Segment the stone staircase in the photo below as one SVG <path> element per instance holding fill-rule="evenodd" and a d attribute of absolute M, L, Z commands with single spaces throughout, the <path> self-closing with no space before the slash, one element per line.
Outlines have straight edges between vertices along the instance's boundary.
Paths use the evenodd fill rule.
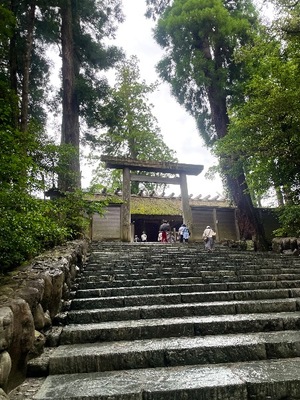
<path fill-rule="evenodd" d="M 202 244 L 151 244 L 94 243 L 88 261 L 78 282 L 70 310 L 65 315 L 66 325 L 59 335 L 59 346 L 51 352 L 49 363 L 49 374 L 34 400 L 58 399 L 129 400 L 188 400 L 192 399 L 219 400 L 290 400 L 300 399 L 300 259 L 283 257 L 278 255 L 246 252 L 234 252 L 221 247 L 212 253 L 204 253 Z"/>

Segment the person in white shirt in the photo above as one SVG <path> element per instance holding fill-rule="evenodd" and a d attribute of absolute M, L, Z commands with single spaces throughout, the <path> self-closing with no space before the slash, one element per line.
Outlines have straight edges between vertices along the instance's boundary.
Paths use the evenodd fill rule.
<path fill-rule="evenodd" d="M 205 249 L 209 252 L 211 252 L 213 248 L 214 244 L 214 239 L 216 235 L 216 234 L 210 226 L 207 226 L 204 231 L 202 236 L 204 240 L 205 244 Z"/>
<path fill-rule="evenodd" d="M 190 237 L 190 233 L 189 229 L 185 226 L 184 225 L 183 236 L 183 242 L 188 243 L 189 237 Z"/>
<path fill-rule="evenodd" d="M 146 235 L 145 231 L 143 231 L 141 236 L 141 240 L 142 242 L 146 242 L 147 240 L 147 233 Z"/>
<path fill-rule="evenodd" d="M 181 243 L 183 242 L 183 233 L 186 227 L 186 226 L 187 225 L 183 224 L 179 227 L 178 232 L 180 244 Z"/>

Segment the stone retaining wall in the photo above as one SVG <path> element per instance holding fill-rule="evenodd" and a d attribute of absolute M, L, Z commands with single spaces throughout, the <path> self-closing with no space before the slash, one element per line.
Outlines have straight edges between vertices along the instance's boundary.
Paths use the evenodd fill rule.
<path fill-rule="evenodd" d="M 288 255 L 288 254 L 296 256 L 299 256 L 300 252 L 300 238 L 292 237 L 282 237 L 280 238 L 274 238 L 272 241 L 272 250 L 277 253 L 280 253 Z"/>
<path fill-rule="evenodd" d="M 25 379 L 28 360 L 42 353 L 46 339 L 46 332 L 51 327 L 53 318 L 60 312 L 65 301 L 69 299 L 72 283 L 82 267 L 88 248 L 88 241 L 81 240 L 70 242 L 63 246 L 59 246 L 37 257 L 28 265 L 20 268 L 13 272 L 7 277 L 0 277 L 0 400 L 9 398 L 5 395 Z"/>

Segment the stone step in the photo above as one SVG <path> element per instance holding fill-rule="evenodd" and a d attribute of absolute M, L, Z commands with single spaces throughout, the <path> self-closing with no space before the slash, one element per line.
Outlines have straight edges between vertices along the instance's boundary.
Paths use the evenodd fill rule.
<path fill-rule="evenodd" d="M 300 397 L 300 358 L 256 361 L 234 364 L 221 364 L 202 366 L 184 366 L 176 367 L 102 372 L 85 374 L 53 375 L 48 377 L 39 392 L 34 396 L 34 400 L 59 400 L 63 399 L 68 400 L 160 400 L 192 400 L 196 399 L 207 400 L 263 400 L 296 399 Z"/>
<path fill-rule="evenodd" d="M 257 259 L 253 259 L 249 262 L 243 260 L 227 259 L 222 256 L 213 259 L 210 255 L 205 261 L 202 257 L 192 255 L 183 257 L 178 254 L 172 258 L 162 255 L 159 259 L 152 254 L 150 258 L 143 255 L 141 259 L 137 259 L 132 255 L 125 260 L 117 256 L 114 259 L 110 257 L 105 259 L 97 258 L 99 259 L 88 260 L 85 264 L 84 270 L 97 270 L 102 269 L 107 271 L 111 269 L 121 270 L 123 268 L 135 270 L 146 269 L 150 269 L 167 268 L 171 266 L 175 269 L 188 268 L 186 269 L 196 268 L 201 264 L 204 270 L 211 270 L 226 269 L 239 271 L 264 270 L 269 270 L 270 272 L 284 270 L 290 270 L 299 273 L 299 268 L 298 264 L 291 262 L 282 263 L 275 260 Z"/>
<path fill-rule="evenodd" d="M 276 332 L 228 335 L 220 335 L 200 337 L 188 337 L 141 340 L 88 344 L 81 344 L 60 346 L 50 356 L 49 370 L 51 375 L 110 371 L 115 370 L 164 367 L 171 367 L 183 365 L 210 364 L 241 362 L 258 360 L 300 357 L 300 331 L 295 331 Z"/>
<path fill-rule="evenodd" d="M 296 271 L 290 269 L 284 270 L 282 269 L 278 271 L 276 270 L 256 269 L 244 270 L 238 271 L 234 269 L 220 269 L 216 270 L 212 269 L 205 270 L 198 266 L 193 268 L 179 268 L 172 266 L 154 270 L 138 269 L 131 268 L 126 270 L 125 268 L 108 270 L 99 269 L 85 270 L 82 273 L 82 277 L 96 276 L 98 279 L 109 280 L 114 279 L 118 280 L 137 279 L 150 278 L 154 279 L 165 276 L 180 277 L 213 277 L 221 279 L 225 277 L 234 280 L 244 280 L 246 279 L 250 281 L 261 280 L 285 280 L 300 279 L 300 274 L 298 270 Z"/>
<path fill-rule="evenodd" d="M 166 284 L 158 285 L 156 281 L 148 286 L 149 287 L 159 287 L 162 293 L 187 292 L 191 291 L 201 291 L 234 290 L 270 289 L 281 288 L 300 288 L 300 280 L 288 281 L 271 281 L 249 282 L 232 282 L 214 283 L 216 282 L 208 283 L 191 283 L 187 284 L 185 280 L 180 280 L 180 282 L 176 284 L 169 284 L 173 282 L 169 280 Z M 112 281 L 108 283 L 101 281 L 77 280 L 76 286 L 81 290 L 98 289 L 103 289 L 103 296 L 109 296 L 118 295 L 118 293 L 114 294 L 109 294 L 116 290 L 120 289 L 125 291 L 129 290 L 128 294 L 136 288 L 144 287 L 145 289 L 146 286 L 142 286 L 142 282 L 130 281 L 125 282 L 123 281 Z"/>
<path fill-rule="evenodd" d="M 131 253 L 128 257 L 123 258 L 117 255 L 106 258 L 101 258 L 99 257 L 87 260 L 85 264 L 85 269 L 102 267 L 105 268 L 113 268 L 126 267 L 139 269 L 140 268 L 155 266 L 155 268 L 172 266 L 176 268 L 185 267 L 197 266 L 200 264 L 207 269 L 229 268 L 244 269 L 259 269 L 264 268 L 273 269 L 286 268 L 294 269 L 299 268 L 299 265 L 292 259 L 283 263 L 275 259 L 255 258 L 255 255 L 249 262 L 246 258 L 243 260 L 228 258 L 221 255 L 217 257 L 210 255 L 203 257 L 203 255 L 195 255 L 191 254 L 183 256 L 179 254 L 175 254 L 171 257 L 164 254 L 157 257 L 153 254 L 149 255 L 139 255 L 138 258 Z M 151 264 L 148 262 L 151 258 Z"/>
<path fill-rule="evenodd" d="M 127 307 L 115 308 L 80 310 L 72 310 L 67 313 L 65 323 L 74 324 L 86 324 L 111 321 L 130 320 L 179 317 L 190 316 L 197 316 L 239 314 L 255 313 L 282 312 L 291 312 L 299 310 L 299 298 L 294 299 L 282 299 L 235 301 L 218 302 L 196 303 L 190 303 L 170 305 L 160 305 Z"/>
<path fill-rule="evenodd" d="M 282 275 L 264 275 L 260 276 L 256 275 L 240 276 L 236 276 L 225 275 L 221 277 L 209 274 L 204 274 L 197 276 L 185 275 L 175 275 L 171 273 L 168 273 L 155 276 L 149 276 L 131 275 L 127 277 L 117 276 L 113 275 L 109 276 L 103 276 L 99 277 L 94 275 L 89 275 L 87 279 L 82 281 L 82 283 L 89 282 L 98 282 L 104 286 L 109 286 L 109 283 L 114 281 L 125 282 L 120 286 L 127 286 L 129 282 L 134 282 L 130 285 L 139 286 L 151 286 L 155 285 L 178 284 L 188 283 L 192 284 L 225 283 L 243 283 L 248 282 L 252 283 L 263 282 L 274 282 L 288 281 L 292 282 L 300 280 L 300 276 Z"/>
<path fill-rule="evenodd" d="M 231 283 L 231 282 L 204 284 L 197 284 L 191 285 L 191 284 L 151 286 L 113 286 L 113 283 L 108 285 L 97 285 L 97 282 L 88 282 L 77 284 L 76 289 L 78 289 L 76 293 L 77 298 L 97 297 L 100 292 L 100 297 L 108 297 L 143 294 L 155 294 L 183 293 L 198 292 L 220 291 L 233 290 L 246 290 L 269 289 L 296 288 L 300 288 L 300 281 L 265 281 L 261 282 L 243 282 Z"/>
<path fill-rule="evenodd" d="M 293 289 L 275 289 L 271 290 L 263 289 L 255 290 L 233 291 L 198 292 L 184 293 L 156 294 L 136 295 L 126 296 L 104 297 L 80 298 L 74 298 L 70 307 L 74 310 L 101 308 L 125 307 L 146 305 L 196 303 L 203 302 L 224 301 L 247 300 L 295 298 L 300 297 L 300 289 L 295 288 Z"/>
<path fill-rule="evenodd" d="M 233 315 L 218 315 L 197 317 L 167 318 L 140 320 L 118 321 L 78 325 L 74 324 L 67 325 L 63 330 L 60 336 L 60 344 L 91 343 L 95 342 L 133 340 L 171 337 L 217 335 L 223 334 L 255 332 L 265 332 L 289 330 L 297 330 L 300 326 L 300 312 L 284 312 L 280 313 L 243 314 Z"/>
<path fill-rule="evenodd" d="M 100 276 L 92 274 L 82 278 L 81 282 L 84 284 L 87 282 L 96 282 L 103 287 L 110 286 L 115 282 L 115 286 L 143 286 L 168 285 L 173 284 L 177 285 L 184 284 L 219 283 L 229 282 L 234 283 L 245 282 L 258 283 L 263 281 L 270 282 L 274 282 L 288 281 L 292 282 L 296 280 L 300 281 L 300 275 L 290 275 L 286 274 L 276 275 L 249 275 L 245 276 L 229 275 L 225 274 L 221 275 L 217 274 L 203 274 L 196 276 L 192 276 L 191 274 L 183 276 L 174 276 L 171 272 L 160 275 L 156 277 L 148 277 L 132 274 L 126 277 L 118 276 L 114 275 Z"/>
<path fill-rule="evenodd" d="M 113 270 L 120 272 L 124 270 L 139 272 L 144 270 L 148 271 L 168 268 L 171 267 L 175 270 L 196 270 L 201 266 L 203 270 L 210 271 L 225 270 L 241 272 L 258 271 L 256 272 L 263 271 L 266 273 L 280 273 L 280 271 L 286 271 L 292 273 L 299 273 L 299 267 L 294 264 L 283 264 L 269 263 L 265 264 L 264 262 L 258 260 L 252 263 L 238 263 L 229 261 L 225 261 L 222 259 L 212 262 L 212 260 L 208 260 L 204 261 L 198 258 L 184 259 L 177 257 L 177 259 L 164 261 L 154 260 L 152 256 L 151 263 L 148 262 L 151 260 L 143 259 L 140 263 L 133 259 L 123 262 L 120 260 L 111 261 L 107 260 L 96 260 L 85 265 L 84 271 L 97 271 L 102 270 L 106 272 Z"/>
<path fill-rule="evenodd" d="M 155 266 L 160 267 L 172 265 L 175 267 L 197 265 L 202 264 L 204 268 L 209 268 L 216 269 L 220 267 L 239 268 L 251 269 L 252 268 L 288 268 L 296 268 L 299 266 L 292 259 L 291 262 L 282 263 L 275 259 L 255 258 L 255 255 L 249 262 L 246 258 L 242 260 L 229 258 L 220 255 L 217 257 L 210 255 L 203 257 L 203 255 L 197 255 L 189 254 L 185 255 L 175 254 L 171 257 L 164 254 L 157 256 L 154 254 L 143 254 L 137 256 L 131 253 L 131 254 L 125 257 L 126 258 L 116 255 L 116 254 L 105 258 L 97 257 L 88 260 L 85 264 L 85 268 L 102 267 L 110 267 L 117 268 L 120 266 L 139 268 L 148 264 L 147 267 Z M 149 261 L 151 258 L 151 265 L 149 265 Z"/>
<path fill-rule="evenodd" d="M 185 249 L 177 247 L 169 248 L 161 248 L 157 246 L 152 248 L 145 248 L 140 251 L 134 248 L 125 249 L 125 248 L 116 249 L 112 247 L 109 252 L 102 250 L 97 251 L 93 250 L 86 262 L 91 263 L 101 261 L 107 261 L 112 264 L 115 260 L 126 262 L 133 260 L 140 261 L 151 258 L 153 261 L 164 262 L 175 259 L 201 259 L 208 262 L 210 260 L 223 262 L 228 261 L 235 263 L 252 264 L 256 262 L 264 263 L 265 265 L 273 263 L 280 264 L 282 258 L 273 253 L 237 252 L 230 250 L 226 252 L 217 250 L 209 254 L 198 247 L 194 248 L 190 247 Z M 286 258 L 286 262 L 283 264 L 297 264 L 290 258 Z"/>

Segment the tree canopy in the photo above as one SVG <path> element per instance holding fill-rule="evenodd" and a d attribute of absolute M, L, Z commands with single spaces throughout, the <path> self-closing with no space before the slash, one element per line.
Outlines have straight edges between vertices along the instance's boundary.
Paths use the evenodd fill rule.
<path fill-rule="evenodd" d="M 254 198 L 269 198 L 272 190 L 276 194 L 280 217 L 284 222 L 285 228 L 279 229 L 278 234 L 289 235 L 299 235 L 299 213 L 295 206 L 299 205 L 300 186 L 299 175 L 299 158 L 300 154 L 299 129 L 299 36 L 289 32 L 290 24 L 294 20 L 285 18 L 284 25 L 277 23 L 273 25 L 277 30 L 264 29 L 252 44 L 241 49 L 235 57 L 245 64 L 249 77 L 248 81 L 243 83 L 245 101 L 230 108 L 230 124 L 227 136 L 216 145 L 216 152 L 224 157 L 232 156 L 238 158 L 247 172 L 247 181 Z"/>
<path fill-rule="evenodd" d="M 112 126 L 103 131 L 96 138 L 88 136 L 92 141 L 95 149 L 100 150 L 100 153 L 118 157 L 126 157 L 139 160 L 176 161 L 175 152 L 168 148 L 163 139 L 155 117 L 152 112 L 153 106 L 149 101 L 149 96 L 156 88 L 157 84 L 147 84 L 140 76 L 139 63 L 138 58 L 134 56 L 120 63 L 117 69 L 115 86 L 111 92 L 111 97 L 113 105 L 109 104 L 107 108 L 108 117 L 112 122 Z M 106 175 L 106 183 L 111 187 L 115 189 L 121 185 L 119 172 L 108 173 L 104 171 L 100 165 L 97 172 L 102 176 Z M 94 179 L 95 183 L 99 178 L 99 176 Z M 111 179 L 113 175 L 116 179 Z M 136 186 L 135 191 L 139 190 Z"/>
<path fill-rule="evenodd" d="M 243 46 L 252 41 L 253 33 L 258 25 L 258 15 L 250 0 L 239 0 L 225 3 L 220 0 L 174 0 L 171 5 L 167 7 L 158 20 L 155 35 L 156 40 L 165 49 L 165 55 L 158 65 L 158 70 L 161 77 L 170 84 L 174 95 L 178 100 L 195 118 L 201 135 L 208 146 L 212 146 L 214 142 L 226 136 L 230 122 L 228 107 L 243 98 L 243 94 L 240 90 L 239 82 L 247 78 L 242 64 L 235 61 L 235 52 Z M 255 236 L 261 248 L 267 247 L 264 235 L 263 228 L 254 209 L 248 190 L 243 165 L 232 156 L 221 160 L 221 171 L 225 177 L 231 196 L 238 209 L 239 225 L 242 237 Z M 228 172 L 228 164 L 234 165 L 235 175 Z"/>

